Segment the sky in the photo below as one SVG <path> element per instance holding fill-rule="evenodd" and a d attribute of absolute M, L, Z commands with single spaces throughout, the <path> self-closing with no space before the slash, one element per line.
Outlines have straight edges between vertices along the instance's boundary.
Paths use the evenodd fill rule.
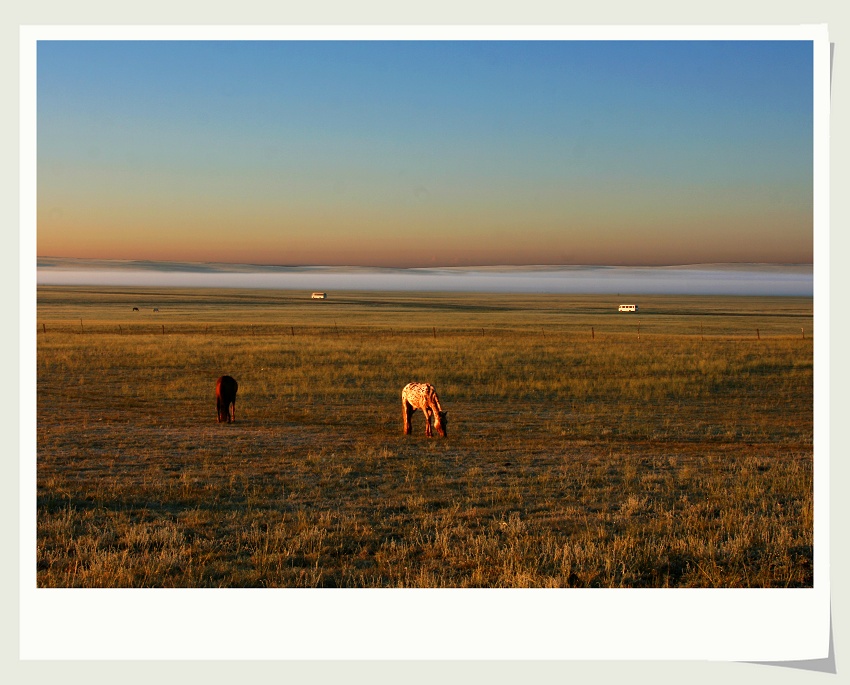
<path fill-rule="evenodd" d="M 288 265 L 411 267 L 547 264 L 637 266 L 738 262 L 811 264 L 813 257 L 813 45 L 804 41 L 41 41 L 37 50 L 37 248 L 38 256 Z"/>

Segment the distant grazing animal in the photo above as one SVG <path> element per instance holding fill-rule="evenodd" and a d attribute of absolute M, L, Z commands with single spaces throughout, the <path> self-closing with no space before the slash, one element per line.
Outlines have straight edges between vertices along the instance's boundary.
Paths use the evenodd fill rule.
<path fill-rule="evenodd" d="M 133 310 L 131 311 L 139 311 L 139 308 L 137 307 L 133 307 Z"/>
<path fill-rule="evenodd" d="M 226 375 L 220 377 L 216 383 L 215 394 L 216 398 L 217 420 L 219 423 L 224 422 L 235 422 L 235 404 L 238 387 L 237 381 L 230 376 Z"/>
<path fill-rule="evenodd" d="M 153 312 L 159 312 L 159 309 L 157 308 L 153 308 Z"/>
<path fill-rule="evenodd" d="M 437 394 L 433 386 L 427 383 L 412 382 L 405 386 L 402 392 L 402 401 L 404 424 L 404 433 L 410 435 L 412 430 L 412 425 L 411 421 L 413 413 L 417 410 L 422 410 L 426 420 L 425 433 L 427 437 L 432 437 L 432 428 L 431 421 L 433 416 L 436 429 L 442 437 L 446 437 L 447 421 L 446 412 L 442 410 Z"/>

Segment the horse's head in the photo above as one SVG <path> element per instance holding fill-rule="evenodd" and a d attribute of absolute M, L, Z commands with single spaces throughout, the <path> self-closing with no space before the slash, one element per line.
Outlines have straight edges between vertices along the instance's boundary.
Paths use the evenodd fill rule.
<path fill-rule="evenodd" d="M 435 428 L 442 437 L 446 437 L 447 433 L 447 411 L 438 411 L 436 414 Z"/>

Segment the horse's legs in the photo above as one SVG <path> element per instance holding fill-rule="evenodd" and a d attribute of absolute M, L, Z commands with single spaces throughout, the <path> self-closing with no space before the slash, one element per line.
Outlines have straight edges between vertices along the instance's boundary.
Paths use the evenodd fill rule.
<path fill-rule="evenodd" d="M 404 434 L 409 435 L 412 430 L 412 415 L 414 410 L 410 404 L 403 400 L 402 404 L 403 408 Z"/>

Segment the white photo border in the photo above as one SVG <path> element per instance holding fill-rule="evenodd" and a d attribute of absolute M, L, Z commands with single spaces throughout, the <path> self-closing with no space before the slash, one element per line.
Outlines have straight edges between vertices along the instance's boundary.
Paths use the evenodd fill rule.
<path fill-rule="evenodd" d="M 155 659 L 418 660 L 518 659 L 787 661 L 827 658 L 829 639 L 829 89 L 830 47 L 826 25 L 794 26 L 322 26 L 26 26 L 20 28 L 20 178 L 21 182 L 20 213 L 20 412 L 20 658 L 27 660 Z M 814 53 L 814 155 L 815 465 L 814 587 L 809 589 L 448 590 L 156 589 L 47 589 L 36 587 L 36 345 L 36 48 L 39 40 L 431 40 L 811 40 Z"/>

